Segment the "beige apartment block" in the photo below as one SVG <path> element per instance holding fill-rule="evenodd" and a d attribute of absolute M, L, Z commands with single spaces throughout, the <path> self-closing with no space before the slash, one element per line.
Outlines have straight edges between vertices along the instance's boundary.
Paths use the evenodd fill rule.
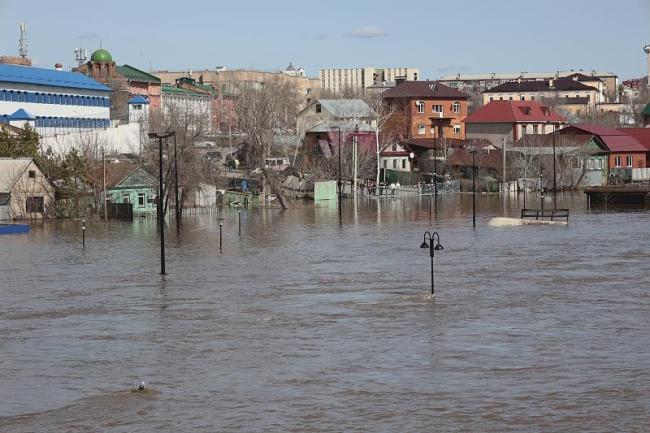
<path fill-rule="evenodd" d="M 374 86 L 380 86 L 386 83 L 395 82 L 397 78 L 404 78 L 408 81 L 416 81 L 420 78 L 419 69 L 406 67 L 394 68 L 386 68 L 365 67 L 361 68 L 337 68 L 321 69 L 319 73 L 320 85 L 321 89 L 327 90 L 333 92 L 341 92 L 347 90 L 364 90 Z"/>

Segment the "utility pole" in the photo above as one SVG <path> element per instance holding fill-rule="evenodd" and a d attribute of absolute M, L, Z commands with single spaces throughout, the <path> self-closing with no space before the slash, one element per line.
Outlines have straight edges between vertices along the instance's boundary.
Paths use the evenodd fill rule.
<path fill-rule="evenodd" d="M 106 174 L 105 153 L 103 147 L 102 149 L 102 155 L 103 177 L 103 206 L 104 220 L 106 223 L 107 219 L 107 204 L 106 183 Z"/>
<path fill-rule="evenodd" d="M 505 196 L 506 188 L 506 139 L 504 136 L 503 140 L 502 149 L 503 159 L 502 164 L 503 162 L 503 175 L 502 173 L 503 179 L 502 187 L 503 189 L 503 193 Z"/>
<path fill-rule="evenodd" d="M 355 127 L 355 134 L 353 140 L 353 151 L 354 173 L 354 179 L 353 183 L 354 191 L 354 198 L 356 202 L 357 196 L 357 186 L 358 164 L 358 133 L 359 129 L 357 124 Z"/>

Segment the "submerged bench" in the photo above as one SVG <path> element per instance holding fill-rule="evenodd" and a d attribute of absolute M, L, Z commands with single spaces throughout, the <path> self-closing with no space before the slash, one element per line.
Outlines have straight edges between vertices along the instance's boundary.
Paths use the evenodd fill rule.
<path fill-rule="evenodd" d="M 557 219 L 565 219 L 568 224 L 570 209 L 521 209 L 521 219 L 533 218 L 537 220 L 544 219 L 549 219 L 553 221 Z"/>

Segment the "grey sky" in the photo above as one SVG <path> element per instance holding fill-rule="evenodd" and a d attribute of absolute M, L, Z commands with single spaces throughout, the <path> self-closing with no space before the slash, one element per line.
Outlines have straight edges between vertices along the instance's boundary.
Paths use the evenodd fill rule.
<path fill-rule="evenodd" d="M 115 0 L 102 2 L 73 0 L 67 1 L 35 0 L 28 2 L 16 0 L 0 0 L 0 53 L 13 55 L 17 52 L 18 22 L 27 21 L 30 54 L 38 65 L 50 67 L 57 62 L 73 66 L 73 48 L 83 46 L 92 51 L 102 42 L 118 63 L 127 63 L 140 68 L 190 69 L 211 68 L 219 65 L 270 70 L 283 69 L 289 62 L 306 68 L 309 75 L 316 76 L 320 67 L 387 66 L 420 67 L 423 78 L 434 78 L 451 73 L 509 72 L 566 69 L 605 70 L 617 73 L 622 79 L 646 75 L 646 62 L 641 47 L 650 41 L 650 0 L 575 0 L 536 2 L 521 0 L 410 1 L 360 0 L 246 1 L 196 0 L 192 2 L 134 1 Z"/>

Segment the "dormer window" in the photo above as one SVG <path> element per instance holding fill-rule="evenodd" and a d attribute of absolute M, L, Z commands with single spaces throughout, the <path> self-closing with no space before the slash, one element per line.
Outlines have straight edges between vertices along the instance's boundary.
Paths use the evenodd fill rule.
<path fill-rule="evenodd" d="M 315 106 L 316 113 L 321 113 L 322 111 L 322 107 L 320 103 L 317 103 Z"/>

